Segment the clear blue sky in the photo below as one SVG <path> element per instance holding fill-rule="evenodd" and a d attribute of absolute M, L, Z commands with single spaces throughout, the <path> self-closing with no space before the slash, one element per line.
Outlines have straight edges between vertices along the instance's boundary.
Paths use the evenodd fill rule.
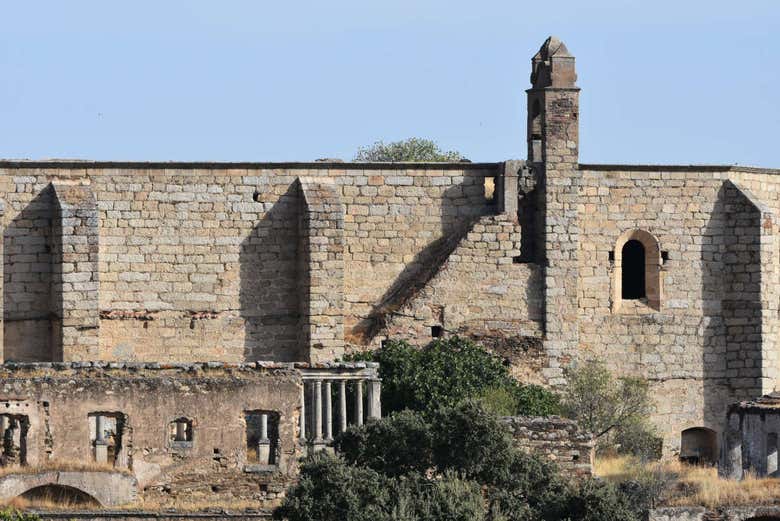
<path fill-rule="evenodd" d="M 56 157 L 111 160 L 307 161 L 322 157 L 351 158 L 357 148 L 379 140 L 395 140 L 413 136 L 433 138 L 443 147 L 457 149 L 476 162 L 525 157 L 525 98 L 531 57 L 549 33 L 559 36 L 577 58 L 581 99 L 581 162 L 642 163 L 732 163 L 780 167 L 780 0 L 590 0 L 522 1 L 459 0 L 203 1 L 69 1 L 4 0 L 0 6 L 0 158 L 39 158 Z"/>

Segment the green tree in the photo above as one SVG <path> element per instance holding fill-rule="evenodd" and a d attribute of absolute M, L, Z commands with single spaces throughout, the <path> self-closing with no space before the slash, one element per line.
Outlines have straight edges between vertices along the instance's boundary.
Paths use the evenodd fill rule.
<path fill-rule="evenodd" d="M 453 162 L 468 161 L 457 151 L 442 151 L 434 141 L 420 138 L 410 138 L 405 140 L 387 143 L 379 141 L 368 147 L 360 148 L 353 159 L 359 162 Z"/>
<path fill-rule="evenodd" d="M 615 378 L 602 362 L 588 361 L 574 369 L 567 371 L 567 385 L 563 393 L 562 403 L 565 414 L 576 420 L 581 427 L 596 436 L 599 450 L 619 449 L 618 440 L 628 440 L 627 451 L 634 453 L 651 451 L 651 446 L 656 444 L 657 438 L 647 420 L 653 406 L 649 391 L 649 384 L 646 379 L 635 377 L 625 377 Z"/>
<path fill-rule="evenodd" d="M 435 340 L 423 348 L 419 348 L 402 341 L 390 341 L 377 351 L 360 353 L 350 356 L 354 360 L 372 360 L 380 363 L 379 371 L 382 382 L 382 408 L 388 412 L 410 409 L 421 411 L 434 411 L 442 406 L 452 406 L 468 399 L 478 399 L 486 409 L 501 415 L 531 415 L 546 416 L 560 413 L 558 395 L 538 386 L 521 384 L 512 377 L 502 360 L 471 341 L 456 336 Z"/>

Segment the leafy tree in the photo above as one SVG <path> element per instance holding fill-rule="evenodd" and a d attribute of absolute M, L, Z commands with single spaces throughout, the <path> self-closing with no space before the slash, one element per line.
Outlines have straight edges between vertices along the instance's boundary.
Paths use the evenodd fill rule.
<path fill-rule="evenodd" d="M 457 151 L 444 151 L 432 140 L 417 138 L 410 138 L 405 140 L 387 143 L 379 141 L 368 147 L 360 148 L 353 159 L 359 162 L 453 162 L 468 161 Z"/>
<path fill-rule="evenodd" d="M 648 452 L 657 439 L 651 427 L 647 422 L 647 418 L 653 407 L 647 380 L 636 377 L 627 377 L 615 378 L 602 362 L 589 361 L 576 368 L 567 372 L 568 383 L 563 395 L 563 407 L 566 414 L 577 421 L 581 427 L 592 433 L 597 439 L 599 450 L 617 449 L 618 440 L 622 439 L 631 442 L 627 445 L 640 452 Z"/>
<path fill-rule="evenodd" d="M 442 406 L 452 406 L 468 399 L 478 399 L 484 407 L 493 412 L 504 415 L 552 415 L 560 412 L 558 395 L 535 385 L 522 385 L 513 378 L 501 359 L 469 340 L 455 336 L 444 339 L 437 339 L 422 349 L 401 341 L 390 341 L 377 351 L 361 353 L 350 356 L 354 360 L 372 360 L 380 363 L 379 371 L 383 382 L 381 398 L 384 410 L 389 412 L 402 410 L 406 408 L 421 411 L 434 411 Z"/>

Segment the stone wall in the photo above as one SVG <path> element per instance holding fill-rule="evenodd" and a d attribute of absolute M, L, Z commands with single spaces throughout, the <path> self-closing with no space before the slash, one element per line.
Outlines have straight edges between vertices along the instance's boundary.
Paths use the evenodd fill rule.
<path fill-rule="evenodd" d="M 575 477 L 588 477 L 592 475 L 592 470 L 594 451 L 594 440 L 590 434 L 582 431 L 574 421 L 557 417 L 508 417 L 503 420 L 513 434 L 518 446 L 531 453 L 536 454 L 556 464 L 564 475 Z"/>
<path fill-rule="evenodd" d="M 761 285 L 763 266 L 772 266 L 772 241 L 764 238 L 765 221 L 773 228 L 771 213 L 750 192 L 729 181 L 729 168 L 627 169 L 584 166 L 582 172 L 581 210 L 582 214 L 579 315 L 580 342 L 577 357 L 602 359 L 618 374 L 644 376 L 651 380 L 657 408 L 654 418 L 664 435 L 666 453 L 679 451 L 681 431 L 701 426 L 721 432 L 727 407 L 732 401 L 761 394 L 767 384 L 762 367 L 764 358 L 776 359 L 763 353 L 773 345 L 762 339 L 762 310 L 771 297 Z M 626 232 L 643 231 L 657 242 L 658 285 L 660 297 L 657 307 L 646 301 L 620 301 L 614 285 L 619 284 L 620 268 L 614 261 Z"/>
<path fill-rule="evenodd" d="M 764 521 L 769 521 L 780 519 L 780 507 L 774 506 L 738 506 L 724 507 L 710 510 L 703 507 L 691 506 L 693 507 L 670 507 L 654 509 L 649 512 L 648 521 Z"/>
<path fill-rule="evenodd" d="M 396 295 L 411 295 L 426 277 L 430 261 L 441 257 L 441 247 L 453 248 L 480 218 L 497 213 L 495 202 L 485 195 L 485 183 L 495 177 L 501 164 L 405 165 L 349 165 L 345 164 L 249 165 L 46 163 L 0 163 L 0 198 L 4 203 L 4 357 L 8 360 L 85 360 L 229 361 L 262 360 L 290 361 L 337 357 L 346 342 L 355 345 L 378 345 L 388 306 L 395 310 L 407 302 L 395 302 Z M 501 287 L 519 275 L 520 283 L 533 275 L 521 269 L 506 273 L 487 288 L 493 300 L 512 312 L 511 322 L 530 324 L 534 319 L 527 301 L 540 305 L 537 297 L 516 299 Z M 464 315 L 462 302 L 452 303 L 461 309 L 453 314 L 452 329 L 472 324 L 484 330 L 489 311 Z M 488 266 L 497 264 L 492 248 L 511 244 L 503 235 L 499 246 L 488 235 L 484 244 L 474 246 L 487 252 Z M 69 243 L 62 252 L 63 229 Z M 59 262 L 64 254 L 77 261 Z M 504 262 L 512 262 L 504 248 Z M 450 305 L 438 299 L 434 306 Z"/>
<path fill-rule="evenodd" d="M 0 401 L 3 413 L 24 423 L 18 463 L 26 464 L 19 474 L 22 478 L 29 469 L 66 469 L 92 465 L 91 470 L 100 470 L 93 418 L 95 414 L 118 419 L 110 441 L 112 447 L 106 469 L 130 472 L 138 481 L 138 501 L 160 507 L 203 502 L 258 501 L 262 504 L 279 498 L 295 477 L 301 450 L 297 435 L 302 387 L 300 372 L 290 364 L 180 364 L 174 367 L 155 364 L 96 364 L 80 363 L 34 364 L 0 368 Z M 268 412 L 270 419 L 269 434 L 273 459 L 267 464 L 257 464 L 252 458 L 246 414 L 255 411 Z M 180 442 L 172 438 L 174 421 L 183 418 L 189 419 L 192 430 L 189 441 Z"/>

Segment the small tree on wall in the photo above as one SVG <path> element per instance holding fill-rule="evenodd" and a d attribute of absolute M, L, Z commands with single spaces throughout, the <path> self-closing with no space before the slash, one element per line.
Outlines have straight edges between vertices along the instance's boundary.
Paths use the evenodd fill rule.
<path fill-rule="evenodd" d="M 405 140 L 387 143 L 378 140 L 371 146 L 360 148 L 353 159 L 359 162 L 453 162 L 468 161 L 463 155 L 456 151 L 444 151 L 432 140 L 413 137 Z"/>

